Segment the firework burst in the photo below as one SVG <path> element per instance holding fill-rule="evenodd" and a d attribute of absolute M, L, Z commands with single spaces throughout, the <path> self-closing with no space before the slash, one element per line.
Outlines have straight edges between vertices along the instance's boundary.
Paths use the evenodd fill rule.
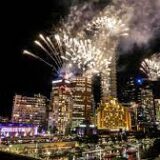
<path fill-rule="evenodd" d="M 160 77 L 160 52 L 159 54 L 155 54 L 150 57 L 149 59 L 147 58 L 142 61 L 140 69 L 142 71 L 146 74 L 149 80 L 154 81 L 158 80 Z"/>
<path fill-rule="evenodd" d="M 89 75 L 101 72 L 108 68 L 108 67 L 111 62 L 111 57 L 106 57 L 102 54 L 103 52 L 100 48 L 96 48 L 94 42 L 89 39 L 68 38 L 67 38 L 65 38 L 64 41 L 65 47 L 66 49 L 65 56 L 61 57 L 67 62 L 65 63 L 72 63 L 72 66 L 76 67 L 80 70 L 82 74 Z"/>
<path fill-rule="evenodd" d="M 41 34 L 39 36 L 39 40 L 35 40 L 35 44 L 45 53 L 51 61 L 45 60 L 40 56 L 27 51 L 23 53 L 27 54 L 44 62 L 49 66 L 53 66 L 57 73 L 64 73 L 68 75 L 72 75 L 80 72 L 83 75 L 88 75 L 92 76 L 93 74 L 102 73 L 104 75 L 108 75 L 110 71 L 109 69 L 112 62 L 115 57 L 116 48 L 120 37 L 128 35 L 129 30 L 124 20 L 124 14 L 122 14 L 122 9 L 116 10 L 112 4 L 106 7 L 100 12 L 99 12 L 98 8 L 95 12 L 94 9 L 95 9 L 92 4 L 85 3 L 79 7 L 77 6 L 72 7 L 71 12 L 65 20 L 61 21 L 61 26 L 53 30 L 57 32 L 48 37 L 46 37 Z"/>

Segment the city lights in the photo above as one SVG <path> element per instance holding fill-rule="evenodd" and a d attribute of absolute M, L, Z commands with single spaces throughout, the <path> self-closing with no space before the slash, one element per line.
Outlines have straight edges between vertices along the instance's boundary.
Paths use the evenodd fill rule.
<path fill-rule="evenodd" d="M 159 2 L 149 2 L 145 0 L 134 1 L 126 0 L 115 0 L 108 2 L 101 0 L 89 0 L 84 2 L 81 0 L 76 0 L 72 4 L 70 0 L 70 7 L 62 18 L 55 20 L 59 20 L 53 28 L 43 33 L 39 33 L 33 40 L 34 45 L 28 49 L 23 50 L 22 54 L 36 59 L 46 65 L 45 72 L 47 76 L 47 81 L 42 73 L 41 68 L 38 63 L 38 69 L 41 79 L 37 78 L 35 82 L 39 86 L 33 85 L 31 90 L 35 93 L 38 87 L 41 87 L 41 91 L 45 96 L 40 94 L 24 95 L 21 92 L 21 83 L 19 84 L 20 88 L 13 98 L 13 108 L 10 120 L 0 116 L 0 151 L 14 153 L 34 158 L 47 160 L 56 159 L 67 160 L 65 159 L 85 160 L 126 159 L 130 160 L 141 159 L 156 159 L 160 153 L 155 148 L 156 156 L 152 157 L 152 152 L 156 145 L 160 146 L 160 97 L 157 96 L 160 88 L 159 82 L 160 78 L 160 53 L 155 53 L 150 56 L 146 55 L 156 49 L 150 49 L 148 43 L 152 42 L 153 36 L 159 32 L 160 25 L 158 24 L 160 13 L 157 9 Z M 47 87 L 38 81 L 44 78 L 47 82 Z M 28 90 L 30 84 L 34 79 L 31 76 L 26 87 Z M 156 81 L 158 83 L 157 88 L 154 86 Z M 58 8 L 62 11 L 61 7 L 60 2 Z M 147 52 L 145 56 L 140 52 Z M 129 61 L 131 56 L 132 65 Z M 137 62 L 133 63 L 136 58 Z M 20 75 L 18 80 L 21 81 Z M 69 2 L 65 1 L 65 5 Z"/>

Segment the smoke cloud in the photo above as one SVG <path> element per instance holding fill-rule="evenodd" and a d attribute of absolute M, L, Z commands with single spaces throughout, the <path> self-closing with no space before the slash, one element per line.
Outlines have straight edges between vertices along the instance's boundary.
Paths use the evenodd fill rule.
<path fill-rule="evenodd" d="M 123 51 L 122 53 L 125 53 L 132 50 L 135 44 L 140 47 L 143 46 L 149 46 L 150 41 L 153 40 L 159 31 L 160 27 L 160 0 L 136 0 L 124 0 L 126 1 L 121 0 L 119 2 L 122 6 L 122 4 L 126 4 L 124 5 L 129 8 L 127 11 L 126 15 L 128 15 L 130 16 L 130 20 L 128 24 L 128 25 L 130 29 L 130 36 L 125 39 L 124 38 L 121 42 L 121 47 Z"/>

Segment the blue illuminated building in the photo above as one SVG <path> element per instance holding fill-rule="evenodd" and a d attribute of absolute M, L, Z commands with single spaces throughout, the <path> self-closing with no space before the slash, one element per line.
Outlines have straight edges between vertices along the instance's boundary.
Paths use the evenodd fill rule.
<path fill-rule="evenodd" d="M 31 124 L 14 123 L 13 123 L 0 123 L 0 136 L 1 138 L 10 137 L 18 137 L 21 136 L 19 137 L 23 136 L 21 137 L 25 136 L 23 137 L 28 136 L 32 136 L 37 135 L 38 126 Z"/>

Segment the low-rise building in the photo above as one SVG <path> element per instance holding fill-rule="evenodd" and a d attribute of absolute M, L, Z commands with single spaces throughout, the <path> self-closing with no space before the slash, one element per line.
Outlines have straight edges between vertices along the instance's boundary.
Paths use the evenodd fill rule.
<path fill-rule="evenodd" d="M 119 131 L 120 129 L 125 130 L 130 130 L 131 128 L 131 117 L 127 107 L 123 107 L 116 99 L 110 98 L 104 103 L 101 103 L 99 107 L 97 108 L 96 115 L 96 124 L 99 130 L 100 129 L 104 129 L 114 131 Z"/>
<path fill-rule="evenodd" d="M 20 123 L 27 123 L 39 125 L 44 124 L 44 123 L 46 120 L 46 107 L 47 99 L 46 97 L 39 94 L 33 96 L 35 97 L 30 97 L 19 95 L 15 95 L 13 103 L 13 108 L 11 121 L 13 122 Z"/>

